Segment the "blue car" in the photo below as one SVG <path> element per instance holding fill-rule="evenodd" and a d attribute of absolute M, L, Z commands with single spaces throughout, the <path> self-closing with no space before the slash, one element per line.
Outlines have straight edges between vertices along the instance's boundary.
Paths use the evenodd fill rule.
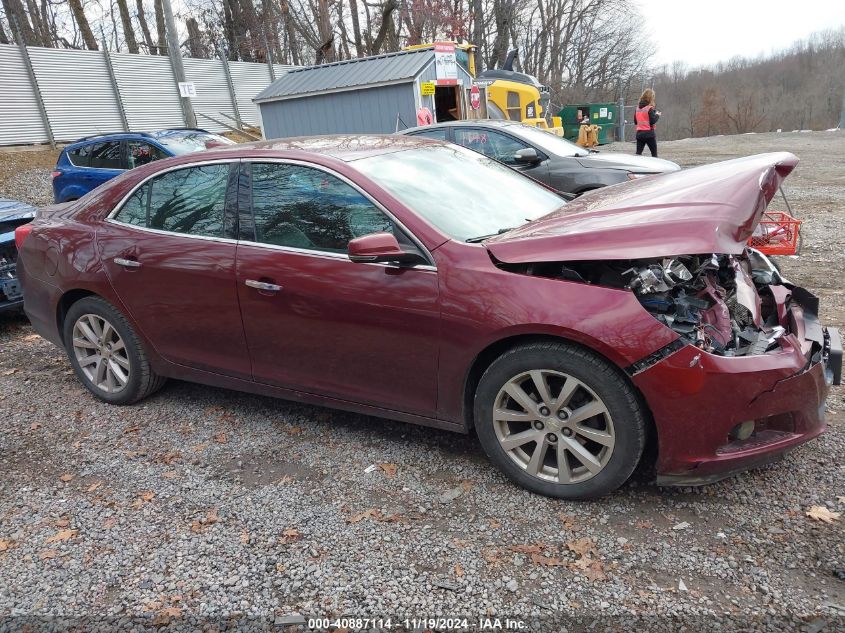
<path fill-rule="evenodd" d="M 36 209 L 28 204 L 14 200 L 0 198 L 0 312 L 22 307 L 23 297 L 20 284 L 16 272 L 17 250 L 14 237 L 14 232 L 17 227 L 30 222 L 35 217 Z"/>
<path fill-rule="evenodd" d="M 101 184 L 115 177 L 124 171 L 157 160 L 226 145 L 234 144 L 229 139 L 200 129 L 184 128 L 175 128 L 149 133 L 138 132 L 102 134 L 86 137 L 65 147 L 60 155 L 55 170 L 51 173 L 55 202 L 60 203 L 78 199 Z"/>

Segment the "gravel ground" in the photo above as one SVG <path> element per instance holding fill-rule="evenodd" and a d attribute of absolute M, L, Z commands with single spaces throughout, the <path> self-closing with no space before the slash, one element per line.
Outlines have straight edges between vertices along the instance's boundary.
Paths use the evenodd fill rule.
<path fill-rule="evenodd" d="M 531 631 L 628 630 L 663 631 L 684 625 L 688 631 L 832 631 L 845 629 L 845 583 L 834 571 L 845 569 L 842 519 L 827 524 L 805 516 L 812 505 L 845 511 L 845 405 L 841 388 L 830 397 L 829 432 L 774 465 L 703 488 L 657 489 L 643 473 L 614 495 L 593 503 L 570 503 L 534 496 L 506 482 L 486 460 L 473 437 L 173 381 L 151 399 L 130 408 L 112 408 L 93 399 L 76 380 L 63 353 L 33 333 L 23 317 L 0 316 L 0 631 L 85 624 L 85 629 L 165 628 L 174 630 L 281 627 L 289 616 L 391 618 L 392 630 L 461 630 L 437 625 L 406 626 L 403 618 L 468 617 L 466 630 L 482 630 L 481 618 L 509 618 Z M 842 288 L 845 200 L 842 135 L 761 135 L 661 143 L 661 153 L 686 165 L 771 149 L 791 149 L 805 158 L 790 188 L 799 215 L 805 219 L 805 255 L 781 261 L 786 273 L 821 294 L 825 321 L 845 325 Z M 49 163 L 19 154 L 0 155 L 0 193 L 39 203 L 49 199 Z"/>

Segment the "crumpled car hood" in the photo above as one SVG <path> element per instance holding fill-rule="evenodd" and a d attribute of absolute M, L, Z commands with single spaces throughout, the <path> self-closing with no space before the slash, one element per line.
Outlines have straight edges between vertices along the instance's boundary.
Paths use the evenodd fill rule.
<path fill-rule="evenodd" d="M 505 263 L 522 263 L 550 261 L 617 260 L 709 253 L 740 254 L 766 208 L 784 179 L 797 166 L 798 158 L 787 151 L 750 156 L 642 179 L 597 190 L 579 198 L 557 211 L 484 242 L 493 257 Z"/>
<path fill-rule="evenodd" d="M 10 231 L 5 231 L 2 225 L 5 222 L 10 222 L 25 219 L 31 219 L 35 217 L 36 209 L 28 204 L 15 200 L 0 198 L 0 242 L 14 241 L 14 230 Z"/>
<path fill-rule="evenodd" d="M 36 211 L 35 207 L 20 201 L 4 198 L 0 198 L 0 222 L 4 221 L 31 218 L 35 216 Z"/>

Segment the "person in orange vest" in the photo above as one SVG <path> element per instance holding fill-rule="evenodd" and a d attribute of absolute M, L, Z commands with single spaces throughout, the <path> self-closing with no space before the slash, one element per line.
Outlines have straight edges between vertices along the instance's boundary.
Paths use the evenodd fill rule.
<path fill-rule="evenodd" d="M 655 105 L 655 92 L 650 87 L 643 92 L 635 113 L 636 139 L 636 155 L 642 155 L 645 146 L 648 146 L 652 156 L 657 158 L 657 146 L 655 130 L 656 124 L 662 112 L 656 110 Z"/>

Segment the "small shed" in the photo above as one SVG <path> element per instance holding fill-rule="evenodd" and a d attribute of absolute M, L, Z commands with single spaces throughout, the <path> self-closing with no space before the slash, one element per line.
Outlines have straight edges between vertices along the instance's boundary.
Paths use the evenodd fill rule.
<path fill-rule="evenodd" d="M 290 70 L 254 98 L 259 108 L 264 138 L 276 138 L 305 135 L 356 133 L 390 133 L 417 125 L 417 110 L 427 106 L 436 121 L 466 118 L 468 95 L 473 79 L 459 63 L 448 68 L 449 78 L 437 76 L 445 73 L 441 58 L 435 65 L 435 50 L 430 48 L 398 52 Z"/>

